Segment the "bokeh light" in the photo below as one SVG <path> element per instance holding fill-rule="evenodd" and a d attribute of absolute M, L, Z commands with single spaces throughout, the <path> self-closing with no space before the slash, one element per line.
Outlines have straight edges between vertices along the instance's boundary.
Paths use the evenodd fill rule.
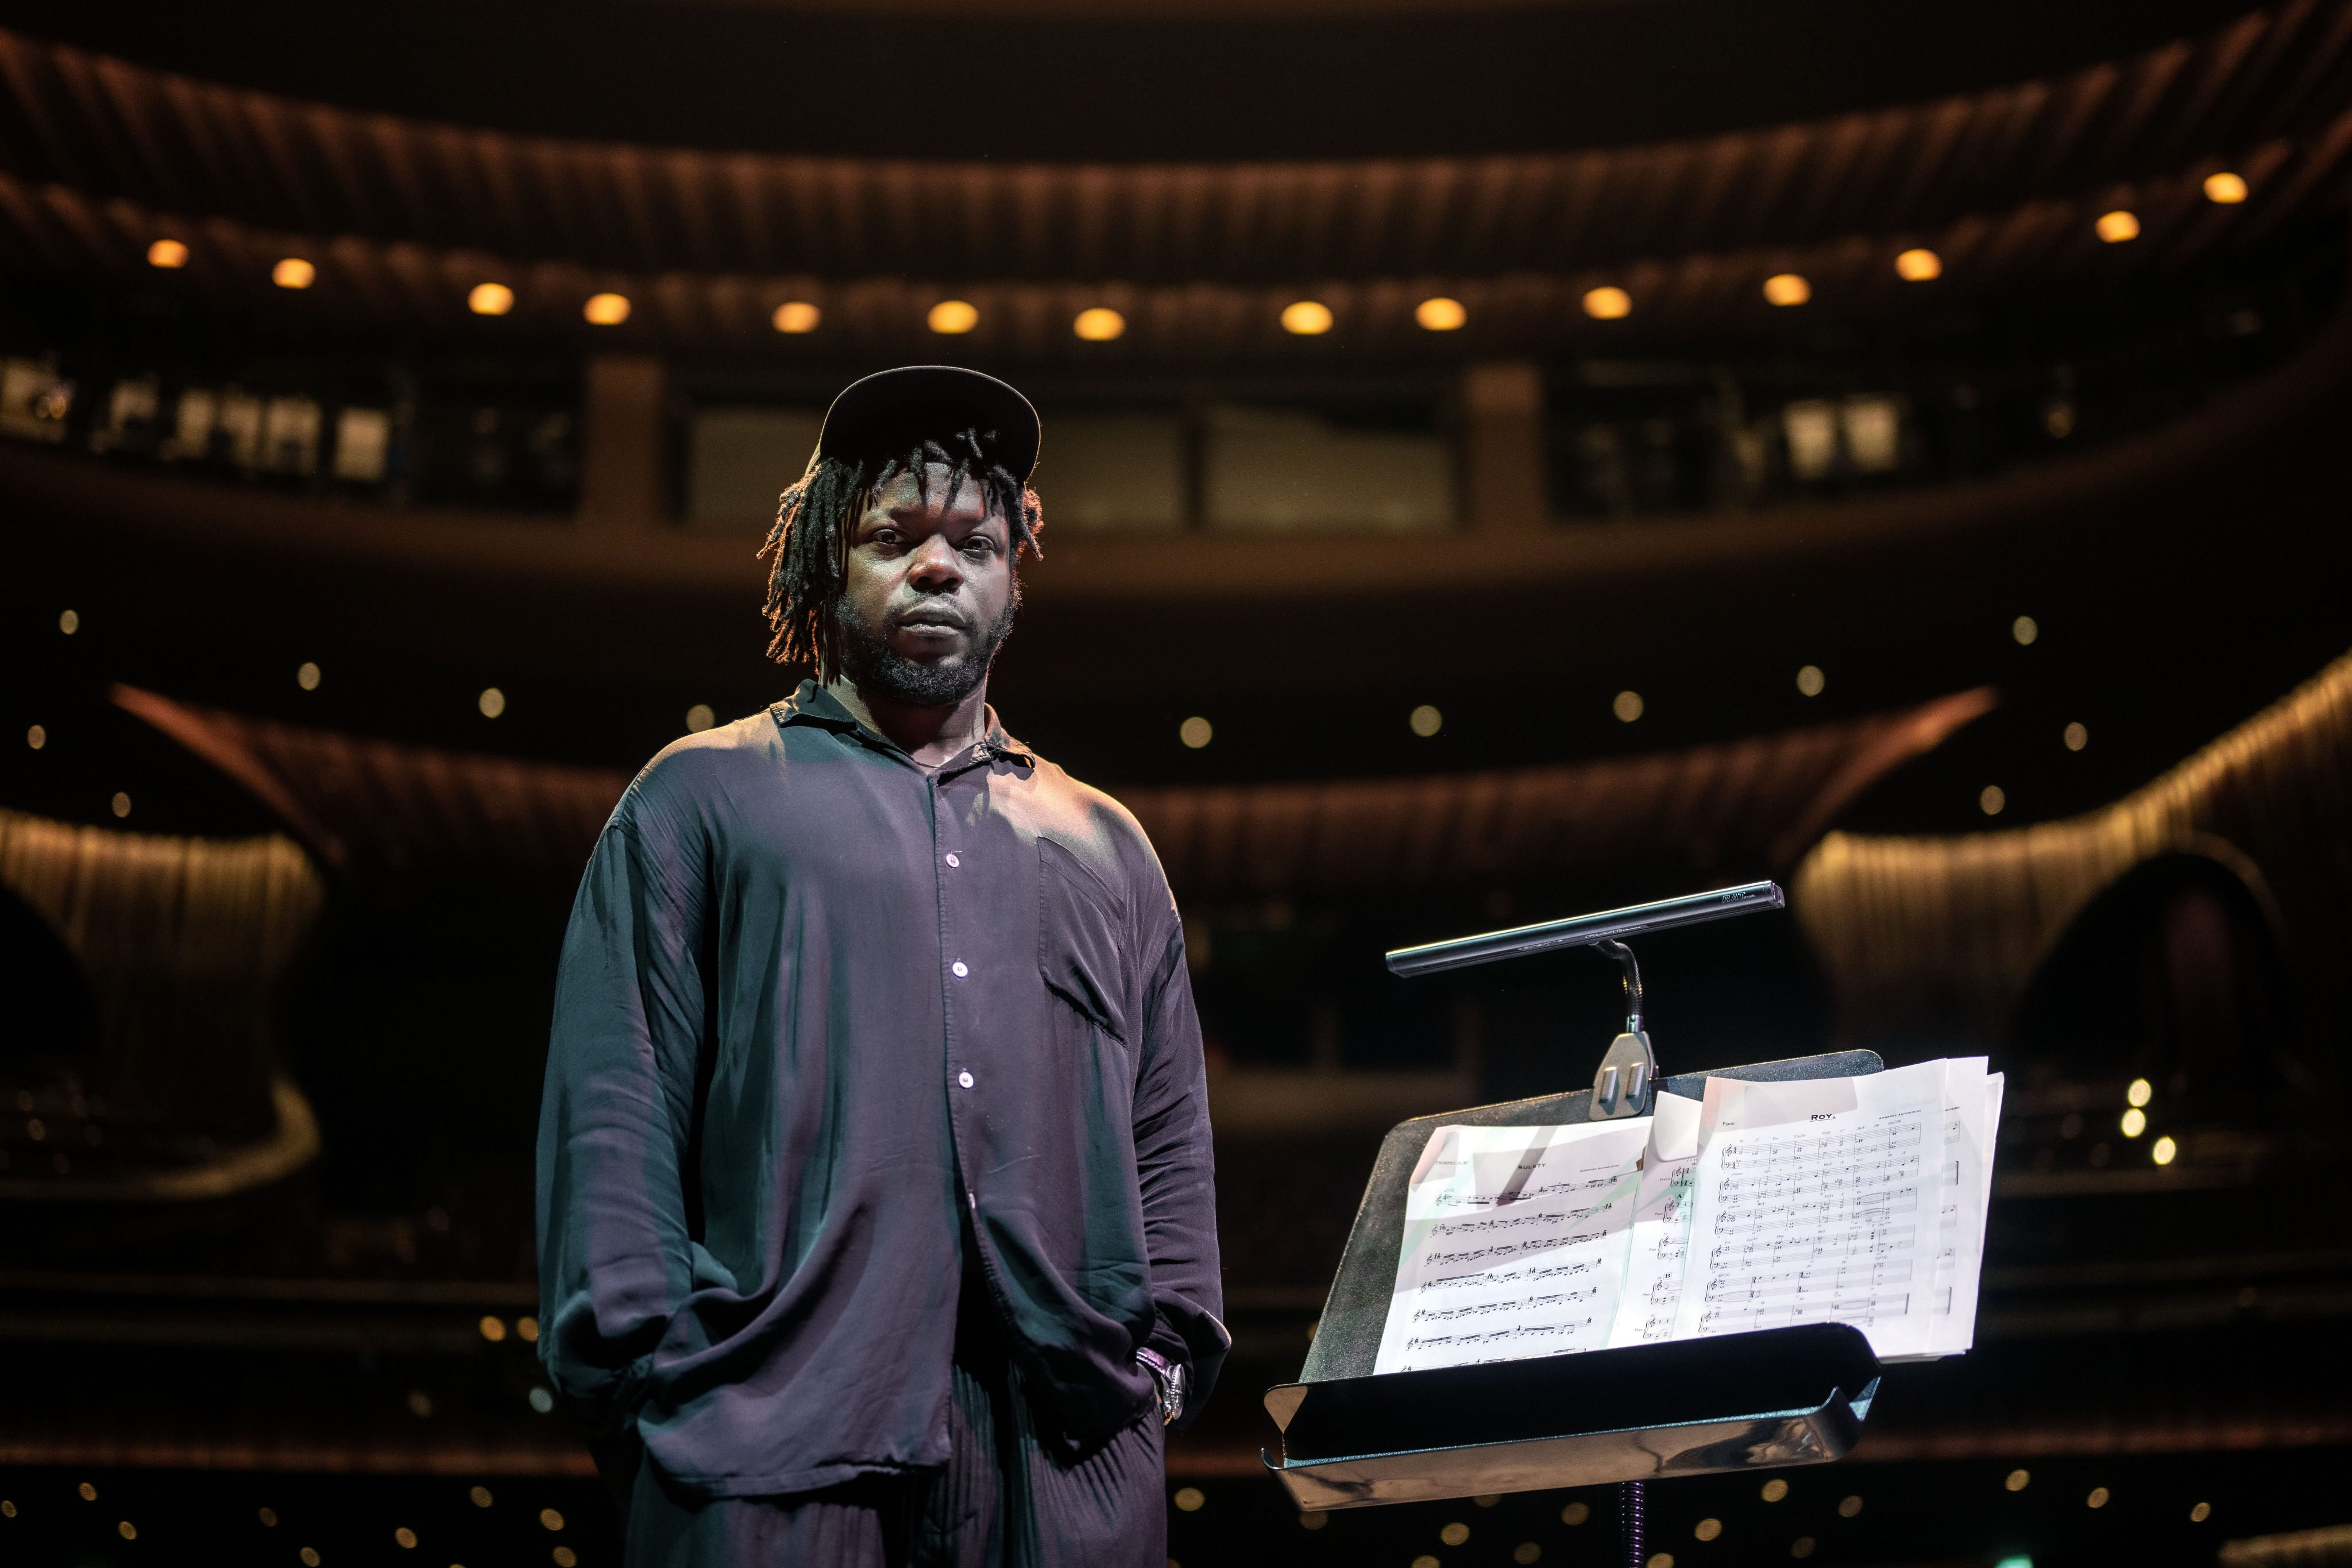
<path fill-rule="evenodd" d="M 972 331 L 978 325 L 980 315 L 977 306 L 961 300 L 950 299 L 937 302 L 929 310 L 926 320 L 929 331 L 940 335 L 961 335 Z"/>
<path fill-rule="evenodd" d="M 1942 260 L 1935 251 L 1921 247 L 1902 251 L 1896 258 L 1895 265 L 1899 277 L 1907 281 L 1921 281 L 1931 280 L 1940 276 L 1943 269 Z"/>
<path fill-rule="evenodd" d="M 1449 331 L 1458 330 L 1466 323 L 1467 316 L 1465 308 L 1456 300 L 1441 296 L 1424 300 L 1415 308 L 1415 321 L 1423 329 L 1433 331 Z"/>
<path fill-rule="evenodd" d="M 1333 312 L 1319 301 L 1307 300 L 1293 302 L 1281 311 L 1280 321 L 1285 331 L 1295 335 L 1311 336 L 1328 333 L 1334 325 Z"/>

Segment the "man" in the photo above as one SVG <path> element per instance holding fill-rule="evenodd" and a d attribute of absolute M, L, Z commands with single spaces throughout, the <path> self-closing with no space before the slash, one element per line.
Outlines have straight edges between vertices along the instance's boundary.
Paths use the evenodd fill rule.
<path fill-rule="evenodd" d="M 552 1381 L 593 1422 L 600 1464 L 625 1491 L 632 1568 L 822 1563 L 1157 1567 L 1166 1557 L 1160 1436 L 1204 1398 L 1224 1352 L 1202 1057 L 1173 900 L 1144 835 L 1128 812 L 1011 739 L 985 701 L 988 669 L 1018 607 L 1017 557 L 1037 550 L 1036 414 L 1014 389 L 973 371 L 915 366 L 865 378 L 840 395 L 770 537 L 772 652 L 814 673 L 770 710 L 667 747 L 632 784 L 602 835 L 579 891 L 562 957 L 539 1142 L 542 1357 Z"/>

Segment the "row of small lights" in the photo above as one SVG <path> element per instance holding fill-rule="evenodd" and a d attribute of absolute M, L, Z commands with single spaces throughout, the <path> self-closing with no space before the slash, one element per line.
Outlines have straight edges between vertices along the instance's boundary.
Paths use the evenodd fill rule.
<path fill-rule="evenodd" d="M 1198 1512 L 1206 1505 L 1206 1494 L 1197 1487 L 1179 1488 L 1171 1500 L 1181 1512 Z M 1455 1521 L 1442 1527 L 1439 1539 L 1447 1546 L 1465 1545 L 1472 1533 L 1468 1524 Z M 1572 1501 L 1561 1510 L 1560 1522 L 1572 1528 L 1582 1525 L 1592 1516 L 1589 1504 Z M 1763 1483 L 1759 1495 L 1769 1504 L 1785 1500 L 1790 1489 L 1787 1480 L 1777 1477 Z M 1701 1542 L 1716 1540 L 1724 1532 L 1722 1520 L 1711 1517 L 1699 1521 L 1692 1533 Z M 2032 1473 L 2021 1468 L 2007 1473 L 2002 1489 L 2012 1494 L 2028 1489 Z M 1516 1563 L 1531 1564 L 1541 1559 L 1541 1546 L 1532 1542 L 1521 1543 L 1512 1554 Z M 538 1522 L 550 1532 L 561 1532 L 567 1523 L 559 1510 L 541 1509 Z M 1860 1494 L 1842 1498 L 1836 1510 L 1841 1518 L 1855 1519 L 1865 1506 Z M 2084 1506 L 2096 1511 L 2113 1500 L 2110 1489 L 2099 1485 L 2084 1496 Z M 471 1487 L 468 1500 L 479 1510 L 493 1507 L 494 1496 L 487 1487 Z M 1314 1531 L 1328 1522 L 1326 1512 L 1308 1510 L 1298 1515 L 1301 1527 Z M 1801 1560 L 1812 1554 L 1817 1543 L 1809 1535 L 1791 1543 L 1790 1555 Z M 419 1542 L 415 1531 L 404 1526 L 394 1531 L 394 1539 L 402 1548 L 414 1549 Z M 2212 1515 L 2210 1503 L 2200 1500 L 2187 1511 L 2189 1521 L 2201 1524 Z M 266 1528 L 275 1529 L 280 1521 L 275 1510 L 265 1506 L 257 1510 L 257 1521 Z M 1663 1552 L 1648 1559 L 1645 1568 L 1674 1568 L 1674 1555 Z M 557 1547 L 552 1554 L 559 1568 L 571 1568 L 576 1558 L 566 1548 Z M 77 1489 L 83 1500 L 95 1503 L 100 1494 L 94 1483 L 84 1481 Z M 313 1548 L 304 1547 L 299 1554 L 307 1568 L 317 1568 L 321 1559 Z M 136 1525 L 126 1519 L 116 1529 L 124 1541 L 137 1539 Z M 12 1500 L 0 1500 L 0 1517 L 15 1519 L 19 1511 Z M 2031 1568 L 2031 1558 L 2005 1558 L 1999 1568 Z M 1500 1495 L 1484 1495 L 1472 1500 L 1479 1508 L 1492 1508 L 1501 1501 Z M 1427 1556 L 1415 1559 L 1414 1568 L 1437 1568 L 1437 1558 Z"/>
<path fill-rule="evenodd" d="M 1439 1540 L 1449 1548 L 1465 1545 L 1472 1532 L 1468 1524 L 1459 1521 L 1447 1523 L 1439 1531 Z M 1205 1493 L 1189 1486 L 1175 1492 L 1173 1501 L 1181 1511 L 1197 1511 L 1206 1504 Z M 1721 1519 L 1710 1517 L 1698 1521 L 1693 1530 L 1694 1538 L 1704 1543 L 1720 1538 L 1725 1527 Z M 1561 1510 L 1560 1522 L 1570 1527 L 1581 1526 L 1592 1516 L 1589 1504 L 1571 1501 Z M 1762 1484 L 1759 1495 L 1768 1503 L 1777 1503 L 1790 1495 L 1788 1481 L 1776 1477 Z M 1538 1542 L 1527 1542 L 1515 1548 L 1512 1560 L 1522 1566 L 1538 1562 L 1543 1552 Z M 2031 1483 L 2031 1471 L 2021 1468 L 2007 1473 L 2002 1489 L 2012 1494 L 2025 1490 Z M 1857 1518 L 1865 1506 L 1860 1494 L 1842 1498 L 1836 1511 L 1843 1520 Z M 2085 1494 L 2084 1506 L 2095 1510 L 2103 1509 L 2113 1500 L 2110 1489 L 2099 1485 Z M 1329 1521 L 1327 1512 L 1307 1510 L 1297 1516 L 1302 1529 L 1319 1531 Z M 1791 1543 L 1790 1555 L 1800 1560 L 1811 1556 L 1819 1543 L 1811 1536 L 1801 1536 Z M 2210 1503 L 2200 1500 L 2189 1508 L 2188 1519 L 2200 1524 L 2211 1516 Z M 1643 1568 L 1675 1568 L 1672 1552 L 1659 1552 L 1648 1558 Z M 2003 1559 L 1998 1568 L 2032 1568 L 2032 1559 L 2021 1556 Z M 1440 1560 L 1432 1554 L 1415 1558 L 1412 1568 L 1440 1568 Z M 1480 1508 L 1494 1508 L 1502 1499 L 1489 1494 L 1471 1500 Z"/>
<path fill-rule="evenodd" d="M 1205 749 L 1213 741 L 1214 726 L 1206 716 L 1195 714 L 1183 720 L 1178 729 L 1178 740 L 1189 750 Z M 1418 738 L 1434 738 L 1444 721 L 1440 709 L 1426 703 L 1413 707 L 1407 715 L 1407 726 Z M 1614 695 L 1612 712 L 1621 722 L 1631 724 L 1644 716 L 1647 702 L 1638 691 L 1628 689 Z M 1811 699 L 1826 689 L 1826 675 L 1819 666 L 1807 664 L 1795 674 L 1795 685 L 1801 695 Z M 496 719 L 505 712 L 509 700 L 501 689 L 492 685 L 478 693 L 476 706 L 483 717 Z M 713 727 L 717 715 L 709 704 L 697 702 L 686 714 L 686 728 L 693 733 Z M 1987 784 L 1979 795 L 1979 806 L 1986 816 L 1999 815 L 2006 806 L 2006 794 L 1998 784 Z M 324 676 L 320 664 L 306 660 L 296 669 L 296 684 L 305 691 L 317 690 Z M 2039 626 L 2032 616 L 2020 616 L 2011 623 L 2011 637 L 2022 647 L 2038 640 Z M 2088 744 L 2088 730 L 2075 721 L 2064 726 L 2062 741 L 2068 751 L 2082 752 Z M 79 613 L 69 608 L 60 614 L 58 625 L 63 635 L 73 636 L 79 626 Z M 26 731 L 27 744 L 36 751 L 46 747 L 47 729 L 37 723 Z M 129 795 L 118 793 L 112 801 L 115 816 L 129 816 Z"/>
<path fill-rule="evenodd" d="M 1336 319 L 1329 306 L 1315 300 L 1301 300 L 1286 306 L 1278 317 L 1283 329 L 1297 336 L 1318 336 L 1332 331 Z M 980 310 L 970 301 L 951 298 L 932 305 L 925 317 L 928 328 L 937 335 L 956 336 L 974 331 L 980 323 Z M 1128 319 L 1114 308 L 1097 306 L 1079 311 L 1071 326 L 1076 338 L 1104 343 L 1122 337 Z M 1467 310 L 1458 300 L 1438 295 L 1423 300 L 1414 309 L 1414 321 L 1424 330 L 1442 332 L 1459 330 L 1468 323 Z M 1633 296 L 1621 286 L 1604 285 L 1585 291 L 1580 301 L 1585 315 L 1598 321 L 1622 320 L 1633 312 Z M 1760 286 L 1764 300 L 1775 307 L 1801 307 L 1812 298 L 1811 282 L 1800 273 L 1787 272 L 1769 276 Z M 625 294 L 608 291 L 591 295 L 583 305 L 583 318 L 593 326 L 618 326 L 630 319 L 633 304 Z M 824 316 L 814 302 L 793 300 L 776 307 L 771 322 L 780 333 L 803 334 L 816 331 Z M 467 293 L 467 308 L 476 314 L 495 317 L 510 313 L 517 298 L 511 286 L 485 280 Z M 1928 281 L 1942 276 L 1944 261 L 1933 249 L 1914 247 L 1894 258 L 1895 272 L 1906 281 Z M 305 290 L 317 281 L 317 266 L 306 258 L 288 257 L 275 263 L 270 279 L 279 288 Z M 2133 240 L 2142 232 L 2138 217 L 2126 208 L 2100 215 L 2094 226 L 2098 238 L 2111 244 Z M 2204 195 L 2214 204 L 2235 205 L 2247 199 L 2248 188 L 2242 175 L 2226 172 L 2210 174 L 2203 183 Z M 192 253 L 184 241 L 164 237 L 152 242 L 146 256 L 152 266 L 173 270 L 186 266 Z"/>
<path fill-rule="evenodd" d="M 1213 740 L 1213 725 L 1205 716 L 1194 715 L 1184 720 L 1179 727 L 1179 740 L 1189 749 L 1203 749 Z M 1412 733 L 1424 739 L 1437 735 L 1444 722 L 1441 710 L 1433 705 L 1423 704 L 1411 709 L 1406 721 Z M 1631 724 L 1644 716 L 1646 701 L 1637 690 L 1624 689 L 1614 695 L 1611 710 L 1619 721 Z M 1826 675 L 1819 666 L 1808 664 L 1797 670 L 1794 682 L 1800 693 L 1808 698 L 1820 696 L 1826 689 Z M 2011 635 L 2020 645 L 2029 645 L 2039 637 L 2038 623 L 2031 616 L 2019 616 L 2011 625 Z M 2087 727 L 2079 722 L 2069 722 L 2061 737 L 2067 750 L 2079 752 L 2088 745 Z M 1988 786 L 1985 807 L 1987 815 L 1996 815 L 2006 802 L 1998 786 Z"/>
<path fill-rule="evenodd" d="M 1178 740 L 1189 750 L 1205 749 L 1213 740 L 1215 727 L 1206 716 L 1195 714 L 1183 720 L 1178 729 Z M 1435 705 L 1421 704 L 1409 710 L 1407 726 L 1418 738 L 1433 738 L 1443 727 L 1443 713 Z M 1622 722 L 1630 724 L 1643 717 L 1647 705 L 1640 692 L 1629 689 L 1615 694 L 1611 711 Z M 1795 674 L 1795 686 L 1807 698 L 1820 696 L 1826 687 L 1826 675 L 1819 666 L 1807 664 Z M 502 716 L 509 702 L 500 687 L 486 687 L 477 697 L 477 709 L 486 719 Z M 1998 784 L 1986 784 L 1979 795 L 1979 806 L 1985 816 L 1999 816 L 2008 804 L 2005 791 Z M 689 732 L 701 732 L 716 724 L 716 712 L 709 704 L 696 703 L 688 710 L 685 722 Z M 2021 646 L 2030 646 L 2038 639 L 2040 628 L 2032 616 L 2020 616 L 2011 622 L 2011 636 Z M 2069 721 L 2061 736 L 2069 752 L 2082 752 L 2088 744 L 2088 728 L 2079 721 Z M 305 691 L 317 690 L 322 679 L 322 668 L 312 660 L 297 667 L 297 685 Z M 58 625 L 62 634 L 72 637 L 81 625 L 78 612 L 69 608 L 60 614 Z M 26 732 L 27 744 L 37 752 L 47 744 L 47 730 L 37 722 Z M 131 814 L 129 795 L 118 792 L 111 801 L 113 813 L 119 819 Z"/>
<path fill-rule="evenodd" d="M 550 1533 L 564 1531 L 567 1522 L 560 1510 L 549 1507 L 539 1511 L 538 1521 Z M 398 1526 L 392 1532 L 394 1542 L 403 1549 L 415 1550 L 421 1542 L 416 1531 L 405 1526 Z M 553 1547 L 551 1556 L 556 1568 L 575 1568 L 577 1554 L 566 1545 Z M 469 1500 L 479 1510 L 493 1507 L 495 1495 L 487 1488 L 477 1484 L 469 1489 Z M 320 1568 L 323 1558 L 315 1547 L 305 1545 L 299 1549 L 296 1556 L 304 1568 Z M 276 1509 L 265 1505 L 256 1510 L 257 1521 L 264 1529 L 276 1529 L 281 1521 Z M 118 1522 L 115 1532 L 124 1541 L 137 1540 L 139 1532 L 135 1522 L 126 1519 Z M 100 1493 L 93 1482 L 84 1481 L 76 1489 L 84 1502 L 97 1502 Z M 15 1519 L 20 1512 L 13 1500 L 0 1499 L 0 1518 Z"/>

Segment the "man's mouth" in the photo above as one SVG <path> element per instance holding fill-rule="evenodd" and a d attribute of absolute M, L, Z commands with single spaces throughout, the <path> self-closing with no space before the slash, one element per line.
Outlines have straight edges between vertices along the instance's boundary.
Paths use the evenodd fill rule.
<path fill-rule="evenodd" d="M 940 636 L 964 632 L 970 629 L 968 620 L 951 611 L 934 609 L 920 609 L 894 617 L 893 624 L 896 629 L 926 636 Z"/>

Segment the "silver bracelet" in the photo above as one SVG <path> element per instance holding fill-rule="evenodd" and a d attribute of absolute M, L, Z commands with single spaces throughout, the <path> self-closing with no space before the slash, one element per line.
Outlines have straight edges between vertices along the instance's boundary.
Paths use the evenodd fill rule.
<path fill-rule="evenodd" d="M 1151 1375 L 1158 1389 L 1163 1426 L 1171 1425 L 1181 1416 L 1185 1396 L 1185 1369 L 1147 1347 L 1137 1351 L 1136 1359 Z"/>

